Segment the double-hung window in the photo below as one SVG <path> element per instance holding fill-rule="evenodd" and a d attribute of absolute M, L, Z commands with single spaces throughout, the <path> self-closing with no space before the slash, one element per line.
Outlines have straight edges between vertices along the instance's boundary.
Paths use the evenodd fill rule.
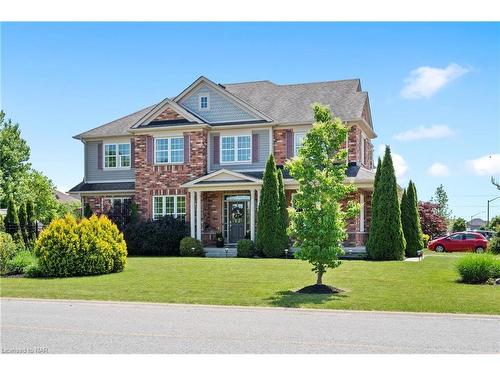
<path fill-rule="evenodd" d="M 298 132 L 294 133 L 294 156 L 297 156 L 298 154 L 299 149 L 300 149 L 305 138 L 306 133 L 304 132 Z"/>
<path fill-rule="evenodd" d="M 155 138 L 155 164 L 178 163 L 184 163 L 184 137 L 170 137 L 168 138 Z"/>
<path fill-rule="evenodd" d="M 251 135 L 243 135 L 241 136 L 225 136 L 221 137 L 221 163 L 231 163 L 250 162 L 251 160 L 252 145 L 251 144 Z"/>
<path fill-rule="evenodd" d="M 173 216 L 177 218 L 185 219 L 186 211 L 186 196 L 175 196 L 153 196 L 153 219 L 156 220 L 166 215 Z"/>
<path fill-rule="evenodd" d="M 209 108 L 209 96 L 207 95 L 201 95 L 199 98 L 199 108 L 202 110 L 208 110 Z"/>
<path fill-rule="evenodd" d="M 131 164 L 131 148 L 130 143 L 120 143 L 116 144 L 104 144 L 104 168 L 130 168 Z"/>

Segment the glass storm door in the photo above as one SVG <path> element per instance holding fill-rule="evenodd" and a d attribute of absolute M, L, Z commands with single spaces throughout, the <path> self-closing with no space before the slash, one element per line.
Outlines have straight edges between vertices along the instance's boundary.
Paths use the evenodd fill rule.
<path fill-rule="evenodd" d="M 244 238 L 245 234 L 246 202 L 228 202 L 228 224 L 229 243 L 235 243 L 239 240 Z"/>

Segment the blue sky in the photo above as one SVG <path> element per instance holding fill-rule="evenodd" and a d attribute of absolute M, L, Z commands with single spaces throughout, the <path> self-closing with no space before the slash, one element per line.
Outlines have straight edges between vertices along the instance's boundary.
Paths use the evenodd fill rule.
<path fill-rule="evenodd" d="M 482 211 L 478 216 L 486 218 L 486 201 L 500 193 L 489 181 L 493 174 L 500 180 L 500 24 L 460 23 L 122 23 L 2 23 L 1 28 L 1 107 L 11 119 L 21 124 L 22 133 L 31 146 L 33 166 L 48 175 L 60 189 L 67 190 L 81 181 L 83 173 L 83 145 L 72 136 L 177 94 L 199 76 L 204 75 L 216 82 L 237 82 L 267 79 L 280 84 L 355 78 L 361 79 L 363 89 L 369 92 L 374 128 L 379 137 L 374 141 L 377 154 L 381 144 L 389 144 L 393 150 L 401 184 L 406 185 L 409 178 L 415 180 L 420 200 L 428 200 L 440 183 L 444 184 L 454 215 L 467 217 Z M 500 214 L 500 199 L 492 203 L 491 215 Z"/>

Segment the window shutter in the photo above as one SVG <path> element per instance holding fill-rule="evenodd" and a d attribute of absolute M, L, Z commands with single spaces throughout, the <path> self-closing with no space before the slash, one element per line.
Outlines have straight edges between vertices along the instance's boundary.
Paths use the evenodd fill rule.
<path fill-rule="evenodd" d="M 147 136 L 146 139 L 146 152 L 147 160 L 146 160 L 149 165 L 153 164 L 153 151 L 154 153 L 153 146 L 153 137 L 151 136 Z"/>
<path fill-rule="evenodd" d="M 215 165 L 220 164 L 220 136 L 214 136 L 213 139 L 213 151 L 212 149 L 213 155 L 213 164 Z"/>
<path fill-rule="evenodd" d="M 289 129 L 287 129 L 286 132 L 286 148 L 287 158 L 292 158 L 294 153 L 294 147 L 293 134 L 293 130 Z"/>
<path fill-rule="evenodd" d="M 252 162 L 258 162 L 259 160 L 259 135 L 257 134 L 252 134 Z"/>
<path fill-rule="evenodd" d="M 102 170 L 103 168 L 103 143 L 101 142 L 100 141 L 97 145 L 97 166 L 99 170 Z"/>
<path fill-rule="evenodd" d="M 190 138 L 189 134 L 185 133 L 184 136 L 184 163 L 189 163 L 190 159 Z"/>
<path fill-rule="evenodd" d="M 131 139 L 131 145 L 130 149 L 131 155 L 131 168 L 134 168 L 135 166 L 135 140 L 133 139 Z"/>

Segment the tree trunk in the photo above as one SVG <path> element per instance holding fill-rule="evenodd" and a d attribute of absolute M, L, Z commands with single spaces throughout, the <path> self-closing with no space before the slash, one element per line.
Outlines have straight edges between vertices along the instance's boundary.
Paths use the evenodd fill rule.
<path fill-rule="evenodd" d="M 317 276 L 317 280 L 316 284 L 318 285 L 322 285 L 323 284 L 322 281 L 323 271 L 318 271 Z"/>

